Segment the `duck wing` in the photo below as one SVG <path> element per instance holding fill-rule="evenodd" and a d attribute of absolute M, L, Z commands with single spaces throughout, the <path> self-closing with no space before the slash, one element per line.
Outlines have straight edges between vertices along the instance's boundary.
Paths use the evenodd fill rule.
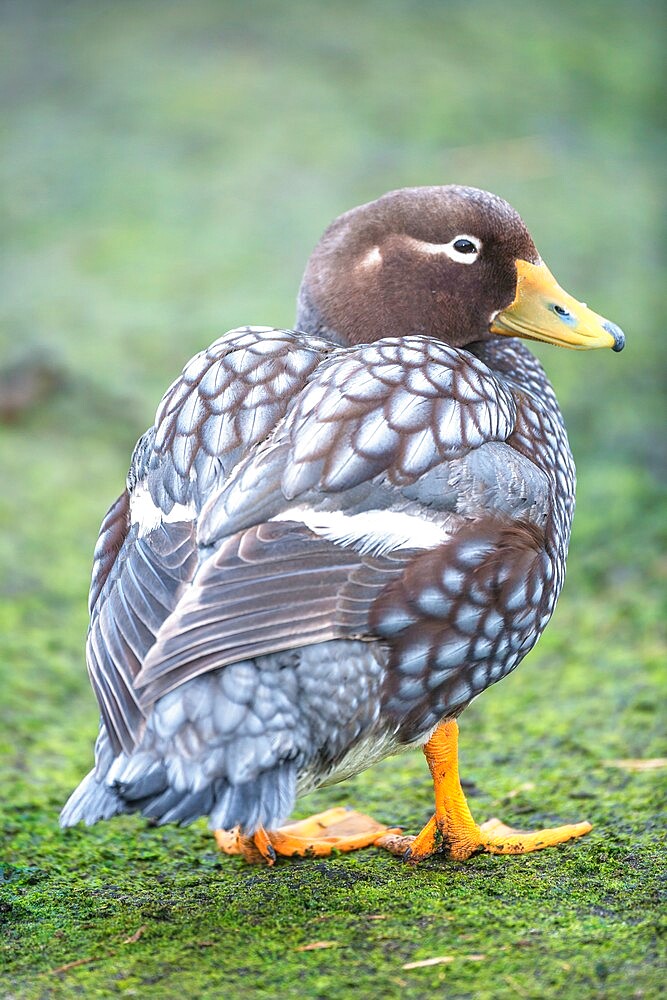
<path fill-rule="evenodd" d="M 371 509 L 375 503 L 392 504 L 399 493 L 419 500 L 419 491 L 412 488 L 432 470 L 463 458 L 486 443 L 507 441 L 516 423 L 516 404 L 512 393 L 483 362 L 467 352 L 451 348 L 429 338 L 417 336 L 402 338 L 387 338 L 362 347 L 343 349 L 324 359 L 275 433 L 237 465 L 232 476 L 211 493 L 198 521 L 198 538 L 201 545 L 211 545 L 223 537 L 262 520 L 284 515 L 295 503 L 350 512 Z"/>
<path fill-rule="evenodd" d="M 513 397 L 482 362 L 425 338 L 412 337 L 342 350 L 323 360 L 275 431 L 242 460 L 202 506 L 197 527 L 199 566 L 190 586 L 159 632 L 133 684 L 144 713 L 160 697 L 191 678 L 245 658 L 338 638 L 390 639 L 402 612 L 397 608 L 391 628 L 381 624 L 382 595 L 403 576 L 418 554 L 448 544 L 465 520 L 455 507 L 467 504 L 472 486 L 480 495 L 496 488 L 500 468 L 513 475 L 522 461 L 504 441 L 513 431 L 516 411 Z M 434 518 L 421 517 L 419 489 L 422 484 L 431 497 Z M 416 621 L 411 609 L 401 622 L 414 633 Z M 483 447 L 497 449 L 480 462 Z M 439 486 L 427 477 L 441 470 Z M 409 575 L 411 597 L 416 574 Z"/>
<path fill-rule="evenodd" d="M 87 663 L 91 680 L 114 751 L 133 748 L 145 719 L 133 683 L 162 623 L 174 612 L 198 565 L 195 525 L 198 510 L 217 478 L 224 479 L 237 462 L 241 451 L 262 441 L 282 417 L 324 355 L 334 346 L 327 341 L 286 330 L 244 328 L 228 333 L 191 360 L 163 397 L 154 424 L 136 444 L 125 490 L 104 517 L 96 548 L 89 600 L 91 618 L 87 647 Z"/>

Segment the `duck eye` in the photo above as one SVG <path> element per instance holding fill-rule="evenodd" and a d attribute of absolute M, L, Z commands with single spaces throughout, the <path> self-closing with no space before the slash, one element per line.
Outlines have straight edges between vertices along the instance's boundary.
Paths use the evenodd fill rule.
<path fill-rule="evenodd" d="M 416 247 L 420 252 L 435 256 L 443 254 L 456 263 L 470 265 L 475 263 L 482 248 L 482 241 L 475 236 L 467 234 L 459 234 L 446 243 L 432 243 L 424 241 L 415 241 Z"/>
<path fill-rule="evenodd" d="M 480 253 L 482 246 L 481 240 L 475 236 L 463 233 L 456 236 L 447 244 L 443 248 L 452 261 L 459 263 L 470 265 L 475 263 Z"/>
<path fill-rule="evenodd" d="M 453 249 L 462 254 L 471 254 L 476 253 L 478 248 L 468 238 L 459 238 L 454 241 L 453 245 Z"/>

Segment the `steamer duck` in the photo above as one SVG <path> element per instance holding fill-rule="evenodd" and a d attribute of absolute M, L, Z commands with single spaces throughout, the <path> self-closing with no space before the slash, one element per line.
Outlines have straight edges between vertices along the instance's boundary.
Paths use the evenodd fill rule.
<path fill-rule="evenodd" d="M 487 192 L 458 186 L 400 189 L 344 214 L 329 226 L 310 258 L 302 281 L 295 330 L 249 327 L 229 331 L 192 359 L 162 399 L 153 426 L 138 440 L 125 488 L 102 522 L 92 577 L 87 663 L 102 715 L 94 768 L 72 795 L 60 816 L 63 827 L 138 811 L 160 823 L 187 823 L 206 815 L 222 850 L 272 864 L 278 855 L 323 855 L 376 843 L 415 862 L 440 850 L 459 860 L 480 852 L 522 853 L 579 837 L 591 828 L 587 822 L 531 833 L 515 832 L 495 819 L 478 827 L 469 811 L 458 777 L 456 720 L 473 698 L 518 666 L 549 622 L 562 586 L 574 503 L 575 469 L 556 398 L 541 366 L 517 337 L 583 349 L 624 347 L 623 332 L 560 289 L 542 260 L 522 219 L 505 201 Z M 361 814 L 337 808 L 285 826 L 298 795 L 358 773 L 380 759 L 416 745 L 423 746 L 435 785 L 435 815 L 415 839 Z"/>

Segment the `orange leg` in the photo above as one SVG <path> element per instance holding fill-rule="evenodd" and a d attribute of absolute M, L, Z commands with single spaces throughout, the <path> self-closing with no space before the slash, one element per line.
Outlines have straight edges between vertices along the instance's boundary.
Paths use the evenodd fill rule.
<path fill-rule="evenodd" d="M 513 829 L 494 818 L 479 826 L 473 820 L 460 783 L 458 767 L 458 726 L 456 721 L 450 720 L 440 725 L 423 749 L 433 778 L 435 795 L 435 813 L 417 837 L 400 837 L 389 835 L 379 839 L 376 843 L 395 853 L 404 855 L 407 861 L 417 862 L 439 851 L 444 851 L 453 859 L 464 860 L 478 853 L 507 854 L 527 853 L 565 842 L 583 835 L 592 829 L 591 823 L 585 822 L 532 832 L 524 832 Z"/>
<path fill-rule="evenodd" d="M 226 854 L 242 854 L 247 862 L 274 864 L 278 855 L 289 857 L 328 856 L 333 851 L 348 851 L 372 845 L 381 837 L 400 833 L 397 829 L 386 827 L 367 816 L 341 807 L 334 807 L 304 820 L 286 825 L 274 831 L 266 831 L 262 826 L 251 836 L 242 835 L 238 827 L 231 831 L 216 830 L 214 834 L 218 847 Z"/>

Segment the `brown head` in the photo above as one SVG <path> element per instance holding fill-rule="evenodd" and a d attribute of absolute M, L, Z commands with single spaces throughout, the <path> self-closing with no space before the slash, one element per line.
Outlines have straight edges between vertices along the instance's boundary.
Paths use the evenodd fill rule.
<path fill-rule="evenodd" d="M 517 212 L 505 200 L 485 191 L 455 185 L 400 189 L 343 214 L 328 227 L 310 258 L 301 285 L 296 326 L 303 331 L 326 333 L 343 344 L 359 344 L 387 336 L 429 335 L 458 348 L 500 334 L 538 339 L 581 349 L 606 346 L 621 350 L 624 340 L 620 329 L 586 308 L 561 289 L 543 263 L 527 229 Z"/>

